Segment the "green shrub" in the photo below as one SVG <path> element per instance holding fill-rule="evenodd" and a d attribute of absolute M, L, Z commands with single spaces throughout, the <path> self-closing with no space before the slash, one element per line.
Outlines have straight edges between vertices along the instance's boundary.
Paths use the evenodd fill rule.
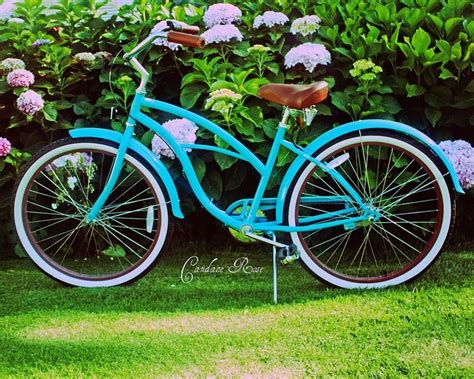
<path fill-rule="evenodd" d="M 396 119 L 414 126 L 439 139 L 454 138 L 472 139 L 474 88 L 472 55 L 474 50 L 474 23 L 471 3 L 467 0 L 410 0 L 392 1 L 324 0 L 316 2 L 282 0 L 278 2 L 254 0 L 250 1 L 233 1 L 243 11 L 242 21 L 238 26 L 244 37 L 242 42 L 209 47 L 203 50 L 180 49 L 176 52 L 162 46 L 154 46 L 141 60 L 154 77 L 149 87 L 150 95 L 198 111 L 220 124 L 265 159 L 277 126 L 280 108 L 255 97 L 259 87 L 268 82 L 308 82 L 325 79 L 331 86 L 330 100 L 318 105 L 319 115 L 312 127 L 299 130 L 294 137 L 304 146 L 326 130 L 347 121 L 363 118 Z M 136 86 L 135 75 L 123 62 L 120 56 L 111 63 L 124 45 L 127 51 L 148 34 L 159 19 L 173 18 L 201 26 L 207 4 L 199 1 L 188 4 L 181 1 L 153 1 L 137 0 L 133 5 L 121 7 L 118 13 L 109 17 L 98 17 L 103 1 L 62 0 L 47 10 L 40 0 L 26 0 L 15 10 L 15 16 L 24 19 L 23 24 L 0 19 L 0 61 L 8 57 L 22 59 L 27 69 L 35 75 L 35 82 L 30 88 L 40 94 L 45 102 L 43 109 L 33 115 L 23 115 L 14 105 L 23 88 L 9 88 L 4 74 L 0 79 L 0 137 L 7 137 L 16 149 L 0 167 L 0 189 L 5 195 L 10 192 L 19 168 L 28 157 L 46 143 L 66 135 L 68 129 L 97 125 L 121 131 Z M 193 160 L 209 196 L 224 203 L 232 200 L 237 189 L 240 196 L 254 181 L 254 176 L 241 162 L 217 154 L 192 152 Z M 285 69 L 284 57 L 292 47 L 308 41 L 324 44 L 331 53 L 332 63 L 309 74 L 300 67 Z M 273 28 L 253 28 L 254 18 L 267 10 L 282 12 L 291 20 L 314 13 L 322 19 L 317 33 L 305 36 L 290 34 L 290 23 Z M 226 88 L 242 96 L 233 102 L 221 103 L 209 99 L 212 92 Z M 284 150 L 278 158 L 278 173 L 271 180 L 275 187 L 293 156 Z M 151 144 L 152 134 L 138 128 L 138 134 L 144 143 Z M 5 218 L 8 196 L 0 198 L 0 220 Z M 180 171 L 175 162 L 167 162 L 176 177 Z M 207 140 L 214 138 L 201 130 L 198 137 Z M 165 115 L 156 115 L 160 122 L 169 118 Z M 222 147 L 223 142 L 217 139 L 213 142 Z"/>

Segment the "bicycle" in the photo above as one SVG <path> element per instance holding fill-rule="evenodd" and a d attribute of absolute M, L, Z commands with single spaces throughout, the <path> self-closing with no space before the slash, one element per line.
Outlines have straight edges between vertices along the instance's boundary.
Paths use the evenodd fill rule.
<path fill-rule="evenodd" d="M 183 218 L 178 191 L 164 163 L 133 135 L 136 124 L 140 123 L 161 137 L 174 152 L 197 199 L 212 216 L 246 236 L 272 245 L 276 302 L 276 256 L 286 263 L 299 259 L 308 271 L 325 282 L 344 288 L 377 288 L 400 284 L 415 279 L 437 259 L 448 236 L 455 213 L 455 194 L 463 192 L 453 168 L 436 143 L 419 131 L 401 123 L 384 120 L 363 120 L 342 125 L 323 134 L 304 148 L 284 138 L 290 128 L 289 118 L 298 117 L 309 127 L 316 115 L 315 105 L 328 97 L 328 85 L 324 81 L 308 85 L 268 84 L 260 88 L 259 97 L 283 105 L 283 113 L 267 161 L 263 162 L 244 145 L 218 125 L 199 115 L 174 105 L 146 97 L 148 74 L 137 57 L 158 38 L 196 48 L 204 47 L 198 28 L 170 20 L 162 29 L 146 38 L 123 58 L 139 73 L 141 80 L 123 133 L 99 128 L 71 129 L 69 138 L 52 143 L 37 153 L 25 168 L 18 182 L 13 207 L 17 234 L 27 254 L 40 269 L 52 278 L 69 285 L 88 287 L 114 286 L 129 283 L 141 277 L 151 269 L 170 238 L 172 217 Z M 253 198 L 239 199 L 225 209 L 220 209 L 206 194 L 199 181 L 189 156 L 189 149 L 218 152 L 247 162 L 261 176 Z M 189 120 L 219 137 L 228 144 L 229 148 L 197 143 L 180 145 L 163 126 L 145 113 L 144 108 L 169 113 Z M 280 148 L 288 149 L 297 156 L 283 178 L 276 197 L 264 197 Z M 277 241 L 277 233 L 290 233 L 292 244 Z"/>

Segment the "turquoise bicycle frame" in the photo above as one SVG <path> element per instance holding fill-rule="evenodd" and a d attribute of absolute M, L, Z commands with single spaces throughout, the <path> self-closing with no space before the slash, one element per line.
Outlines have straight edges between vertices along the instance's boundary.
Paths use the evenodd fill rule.
<path fill-rule="evenodd" d="M 377 217 L 377 212 L 368 208 L 356 191 L 339 173 L 314 157 L 315 153 L 324 146 L 342 136 L 369 129 L 387 129 L 405 134 L 429 147 L 442 161 L 456 191 L 463 193 L 454 168 L 435 142 L 418 130 L 400 123 L 384 120 L 367 120 L 348 123 L 323 134 L 303 149 L 284 139 L 288 127 L 284 121 L 280 123 L 267 161 L 263 163 L 249 149 L 230 134 L 211 121 L 190 111 L 168 103 L 147 98 L 143 93 L 137 93 L 133 101 L 130 114 L 123 133 L 99 128 L 88 128 L 71 130 L 70 135 L 74 138 L 96 138 L 113 142 L 118 144 L 118 150 L 109 180 L 88 215 L 88 222 L 94 222 L 118 180 L 126 153 L 130 150 L 143 157 L 154 169 L 166 188 L 171 204 L 171 208 L 175 217 L 183 218 L 176 187 L 164 164 L 145 146 L 133 136 L 134 128 L 138 122 L 148 128 L 161 137 L 170 147 L 181 164 L 186 177 L 198 200 L 209 213 L 226 225 L 238 230 L 247 229 L 269 233 L 276 232 L 303 232 L 360 222 L 372 217 Z M 206 194 L 199 181 L 186 149 L 205 150 L 221 153 L 245 161 L 255 169 L 261 178 L 253 198 L 239 200 L 224 210 L 216 206 Z M 326 196 L 302 197 L 301 201 L 309 203 L 333 202 L 345 204 L 345 208 L 327 215 L 321 215 L 306 219 L 297 226 L 289 226 L 284 223 L 284 205 L 293 180 L 299 171 L 308 160 L 334 178 L 349 196 Z M 179 144 L 163 126 L 143 112 L 144 108 L 157 110 L 188 119 L 200 127 L 206 129 L 226 142 L 232 149 L 224 149 L 213 145 L 193 144 Z M 282 147 L 288 149 L 297 155 L 284 177 L 276 198 L 264 198 L 264 194 L 275 165 L 278 153 Z M 256 215 L 259 209 L 275 209 L 275 220 L 269 221 Z M 338 220 L 324 221 L 332 216 L 355 213 L 359 215 Z M 357 207 L 348 205 L 354 203 Z M 235 212 L 240 207 L 240 213 Z"/>

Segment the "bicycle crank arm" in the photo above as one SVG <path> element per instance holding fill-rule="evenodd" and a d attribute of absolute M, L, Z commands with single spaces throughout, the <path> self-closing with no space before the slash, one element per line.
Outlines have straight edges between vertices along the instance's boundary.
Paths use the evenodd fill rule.
<path fill-rule="evenodd" d="M 268 244 L 272 245 L 276 247 L 282 248 L 286 248 L 289 246 L 274 240 L 270 239 L 257 234 L 253 233 L 249 231 L 245 231 L 244 234 L 249 237 L 259 241 L 264 242 Z"/>

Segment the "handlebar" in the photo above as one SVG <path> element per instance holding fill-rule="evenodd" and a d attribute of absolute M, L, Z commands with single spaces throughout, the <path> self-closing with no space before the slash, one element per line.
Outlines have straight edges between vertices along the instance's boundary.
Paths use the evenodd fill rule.
<path fill-rule="evenodd" d="M 167 33 L 167 39 L 168 41 L 173 43 L 177 43 L 190 47 L 203 48 L 205 44 L 205 43 L 204 39 L 200 36 L 174 31 L 171 31 Z"/>
<path fill-rule="evenodd" d="M 183 22 L 172 20 L 168 20 L 157 30 L 146 38 L 128 53 L 124 54 L 124 60 L 127 61 L 135 57 L 150 46 L 157 38 L 161 38 L 166 39 L 170 42 L 177 43 L 190 47 L 202 48 L 205 44 L 203 38 L 196 35 L 200 32 L 199 27 L 186 24 Z"/>
<path fill-rule="evenodd" d="M 154 32 L 153 32 L 128 53 L 124 54 L 123 59 L 127 62 L 140 74 L 141 80 L 139 87 L 137 89 L 137 93 L 145 93 L 146 85 L 149 78 L 149 74 L 145 68 L 141 64 L 138 60 L 137 57 L 141 52 L 149 47 L 157 38 L 161 38 L 165 39 L 169 42 L 181 44 L 190 47 L 202 48 L 205 44 L 204 39 L 199 35 L 199 27 L 185 24 L 185 23 L 173 20 L 159 22 Z"/>

